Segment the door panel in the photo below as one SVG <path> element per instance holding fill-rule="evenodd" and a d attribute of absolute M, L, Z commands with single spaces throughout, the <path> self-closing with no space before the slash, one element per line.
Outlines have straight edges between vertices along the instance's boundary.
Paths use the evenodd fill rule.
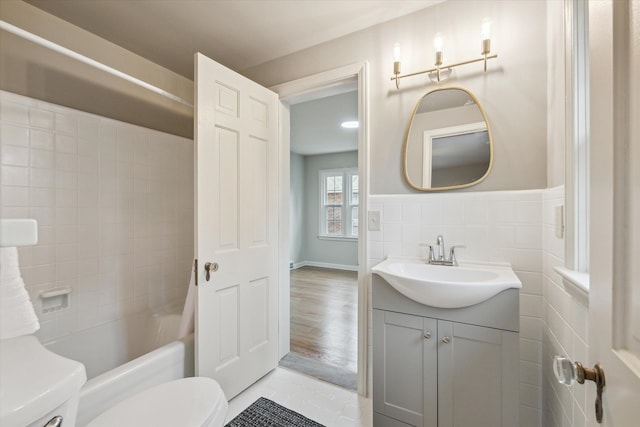
<path fill-rule="evenodd" d="M 278 100 L 276 94 L 197 53 L 196 58 L 196 256 L 199 262 L 196 314 L 196 374 L 217 379 L 229 400 L 275 367 L 277 363 L 277 261 L 278 247 L 277 228 Z M 216 262 L 220 267 L 206 280 L 203 268 L 206 262 Z"/>

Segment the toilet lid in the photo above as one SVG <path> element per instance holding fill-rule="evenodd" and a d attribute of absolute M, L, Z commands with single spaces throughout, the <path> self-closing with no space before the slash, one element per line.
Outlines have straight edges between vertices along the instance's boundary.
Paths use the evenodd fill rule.
<path fill-rule="evenodd" d="M 88 427 L 111 427 L 115 426 L 124 427 L 138 427 L 142 426 L 169 427 L 181 426 L 186 427 L 200 427 L 209 423 L 220 410 L 226 411 L 227 405 L 225 396 L 217 382 L 212 379 L 204 377 L 192 377 L 165 383 L 144 391 L 116 405 L 103 413 L 89 423 Z"/>

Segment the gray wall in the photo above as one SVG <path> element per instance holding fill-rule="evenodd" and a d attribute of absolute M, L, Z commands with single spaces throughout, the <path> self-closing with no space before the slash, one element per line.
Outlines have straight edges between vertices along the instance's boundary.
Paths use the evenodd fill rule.
<path fill-rule="evenodd" d="M 319 171 L 323 169 L 346 168 L 357 167 L 357 151 L 340 153 L 309 156 L 304 156 L 304 196 L 305 204 L 303 213 L 304 217 L 303 257 L 306 262 L 337 264 L 351 266 L 357 266 L 357 240 L 351 241 L 344 241 L 322 240 L 318 239 L 319 229 Z"/>
<path fill-rule="evenodd" d="M 304 205 L 305 201 L 304 184 L 304 157 L 291 151 L 290 156 L 290 213 L 289 217 L 290 257 L 289 261 L 293 261 L 295 264 L 304 261 L 303 252 L 303 245 L 305 225 Z"/>
<path fill-rule="evenodd" d="M 444 34 L 445 59 L 452 62 L 478 57 L 481 43 L 479 36 L 482 18 L 489 16 L 493 18 L 492 50 L 499 56 L 488 63 L 489 73 L 482 73 L 480 64 L 463 66 L 455 71 L 455 79 L 445 84 L 464 86 L 473 92 L 484 107 L 492 127 L 495 147 L 495 165 L 488 179 L 466 191 L 529 189 L 547 187 L 547 118 L 546 1 L 481 1 L 459 0 L 445 2 L 412 14 L 245 70 L 246 75 L 266 86 L 274 85 L 360 61 L 368 61 L 370 66 L 370 193 L 376 194 L 414 193 L 404 181 L 402 170 L 402 145 L 408 120 L 417 99 L 436 85 L 426 83 L 426 77 L 413 77 L 401 81 L 401 90 L 396 90 L 391 78 L 393 64 L 392 51 L 394 42 L 401 42 L 403 53 L 403 71 L 410 72 L 430 67 L 433 62 L 433 37 L 438 30 Z"/>

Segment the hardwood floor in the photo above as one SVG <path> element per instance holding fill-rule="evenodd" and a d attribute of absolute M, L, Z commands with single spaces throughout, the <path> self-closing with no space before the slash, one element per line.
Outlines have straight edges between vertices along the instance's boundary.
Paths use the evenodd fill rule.
<path fill-rule="evenodd" d="M 291 291 L 291 351 L 302 356 L 357 372 L 357 272 L 308 267 L 303 267 L 290 272 Z"/>

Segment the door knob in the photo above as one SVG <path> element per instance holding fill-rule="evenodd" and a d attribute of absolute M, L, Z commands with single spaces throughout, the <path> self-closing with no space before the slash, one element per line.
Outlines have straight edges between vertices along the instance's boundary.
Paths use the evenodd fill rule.
<path fill-rule="evenodd" d="M 442 342 L 446 344 L 448 344 L 450 341 L 450 337 L 446 336 L 442 338 Z"/>
<path fill-rule="evenodd" d="M 218 271 L 219 267 L 218 263 L 214 262 L 215 263 L 207 262 L 206 262 L 204 267 L 205 269 L 205 280 L 208 281 L 210 280 L 210 273 Z"/>
<path fill-rule="evenodd" d="M 602 423 L 603 415 L 602 396 L 603 390 L 606 384 L 604 370 L 598 362 L 593 369 L 584 368 L 581 362 L 574 363 L 566 357 L 558 356 L 554 356 L 553 367 L 554 373 L 559 383 L 569 386 L 575 383 L 584 384 L 586 379 L 596 383 L 597 393 L 595 405 L 596 419 L 598 423 Z"/>

